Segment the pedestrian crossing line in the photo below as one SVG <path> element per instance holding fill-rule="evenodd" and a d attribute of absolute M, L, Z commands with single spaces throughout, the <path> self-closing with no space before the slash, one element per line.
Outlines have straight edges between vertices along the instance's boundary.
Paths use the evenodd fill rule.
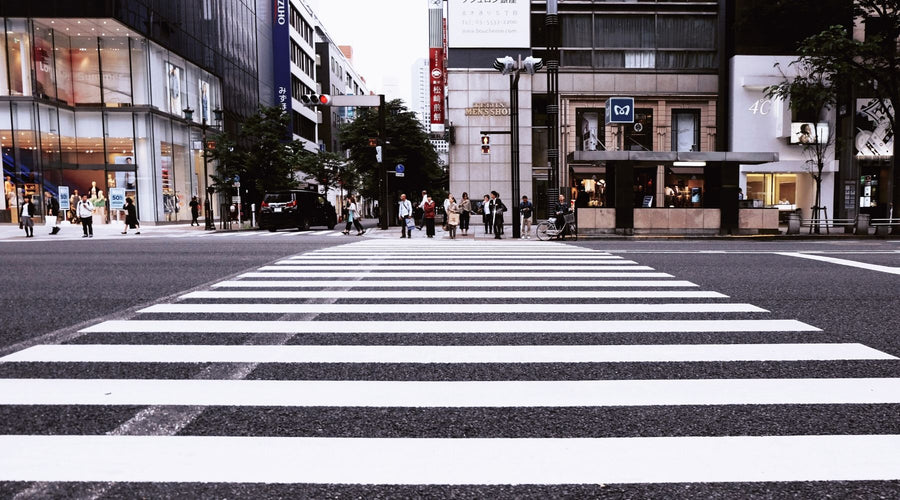
<path fill-rule="evenodd" d="M 244 320 L 109 320 L 78 331 L 85 333 L 291 333 L 411 333 L 434 332 L 457 333 L 542 333 L 558 331 L 569 333 L 669 333 L 784 332 L 822 332 L 817 328 L 796 320 L 740 320 L 588 320 L 566 321 L 564 325 L 557 321 L 342 321 L 266 321 Z"/>
<path fill-rule="evenodd" d="M 589 438 L 362 438 L 176 436 L 0 436 L 0 481 L 59 481 L 193 483 L 283 483 L 383 485 L 544 485 L 573 484 L 812 481 L 886 481 L 900 479 L 900 435 L 750 436 Z"/>
<path fill-rule="evenodd" d="M 413 278 L 418 279 L 459 277 L 460 278 L 534 278 L 538 277 L 557 278 L 652 278 L 673 278 L 672 274 L 657 272 L 626 271 L 620 272 L 576 271 L 557 271 L 549 272 L 545 271 L 523 272 L 489 271 L 416 271 L 404 272 L 400 271 L 382 272 L 294 272 L 286 271 L 284 272 L 249 272 L 240 275 L 236 278 L 377 278 Z"/>
<path fill-rule="evenodd" d="M 373 280 L 369 281 L 353 280 L 334 280 L 317 281 L 307 280 L 276 280 L 254 281 L 250 280 L 236 281 L 230 280 L 211 284 L 213 288 L 346 288 L 356 287 L 377 288 L 452 288 L 456 289 L 477 288 L 554 288 L 559 289 L 563 288 L 630 287 L 695 287 L 699 286 L 689 281 L 673 280 L 508 280 L 480 280 L 476 281 L 458 280 L 441 281 L 437 280 L 419 281 L 397 280 Z M 555 297 L 568 296 L 569 292 L 556 290 Z M 426 292 L 418 292 L 421 297 Z M 374 292 L 370 297 L 375 298 Z"/>
<path fill-rule="evenodd" d="M 303 314 L 308 313 L 331 314 L 519 314 L 552 312 L 557 313 L 590 314 L 639 313 L 764 313 L 769 311 L 750 304 L 740 303 L 671 303 L 637 304 L 620 303 L 614 304 L 588 303 L 577 304 L 565 303 L 544 303 L 539 306 L 529 303 L 510 304 L 502 303 L 448 304 L 444 303 L 434 304 L 385 303 L 365 304 L 268 304 L 248 303 L 206 304 L 176 303 L 174 304 L 158 304 L 139 310 L 138 313 L 263 314 L 267 313 L 284 314 Z"/>
<path fill-rule="evenodd" d="M 374 291 L 334 290 L 310 291 L 290 291 L 242 290 L 234 291 L 211 290 L 191 292 L 183 295 L 178 299 L 281 299 L 285 300 L 304 299 L 421 299 L 426 296 L 420 291 L 386 290 Z M 622 290 L 610 291 L 567 290 L 564 298 L 573 299 L 728 299 L 727 295 L 710 291 L 626 291 Z M 495 290 L 490 292 L 492 300 L 505 299 L 558 299 L 562 296 L 559 291 L 543 290 L 526 291 L 514 290 Z M 533 307 L 543 307 L 537 304 Z"/>
<path fill-rule="evenodd" d="M 433 259 L 405 259 L 401 260 L 391 259 L 372 259 L 364 258 L 342 259 L 325 259 L 321 258 L 311 259 L 291 259 L 276 261 L 275 265 L 329 265 L 333 266 L 356 265 L 393 264 L 435 266 L 442 266 L 447 263 L 448 257 L 442 257 Z M 467 266 L 473 267 L 478 265 L 493 264 L 501 265 L 530 264 L 534 266 L 538 266 L 533 258 L 520 258 L 516 257 L 489 259 L 474 259 L 453 257 L 453 260 L 461 262 Z M 625 265 L 630 264 L 637 265 L 637 261 L 618 259 L 570 259 L 558 263 L 552 268 L 558 268 L 562 266 L 587 265 Z"/>
<path fill-rule="evenodd" d="M 389 262 L 398 262 L 397 258 L 392 255 L 371 255 L 367 254 L 336 256 L 307 255 L 288 257 L 284 262 L 289 261 L 293 263 L 312 261 L 319 263 L 334 263 L 348 261 L 370 262 L 374 260 Z M 454 254 L 451 259 L 463 261 L 474 261 L 471 263 L 489 263 L 503 261 L 534 262 L 534 258 L 546 258 L 546 255 L 508 255 L 504 254 L 490 255 L 462 255 Z M 553 257 L 553 261 L 573 261 L 589 263 L 600 263 L 608 261 L 615 263 L 620 263 L 625 259 L 617 256 L 589 256 L 559 255 Z M 449 257 L 445 255 L 419 255 L 404 256 L 402 262 L 428 263 L 436 261 L 445 263 Z"/>
<path fill-rule="evenodd" d="M 541 381 L 421 381 L 289 380 L 106 379 L 0 379 L 0 405 L 118 405 L 308 407 L 483 408 L 728 405 L 900 404 L 900 378 L 708 379 L 693 379 Z"/>
<path fill-rule="evenodd" d="M 81 344 L 39 345 L 0 358 L 0 363 L 27 362 L 208 363 L 407 363 L 417 364 L 438 363 L 623 363 L 646 362 L 735 362 L 788 361 L 879 360 L 898 360 L 894 356 L 858 343 L 843 343 L 769 344 L 578 345 L 489 345 L 481 346 L 323 345 L 285 345 L 281 346 L 253 345 L 128 345 L 111 344 L 85 345 Z"/>
<path fill-rule="evenodd" d="M 625 271 L 629 270 L 640 271 L 652 271 L 653 267 L 647 266 L 635 265 L 587 265 L 583 264 L 561 265 L 510 265 L 503 263 L 498 263 L 494 265 L 443 265 L 435 264 L 432 268 L 445 271 L 479 271 L 483 270 L 526 271 L 555 271 L 580 270 L 585 272 L 590 271 Z M 374 265 L 348 264 L 341 263 L 337 265 L 288 265 L 284 264 L 260 267 L 258 271 L 325 271 L 338 269 L 359 271 L 372 270 L 398 270 L 421 269 L 422 265 L 408 264 L 398 265 L 394 264 Z"/>

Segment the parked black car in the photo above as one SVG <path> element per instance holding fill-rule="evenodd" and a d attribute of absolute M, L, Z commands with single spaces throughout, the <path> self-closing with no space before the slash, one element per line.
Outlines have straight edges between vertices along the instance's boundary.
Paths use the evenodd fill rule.
<path fill-rule="evenodd" d="M 294 190 L 287 191 L 267 192 L 264 197 L 259 212 L 259 227 L 273 232 L 280 228 L 291 228 L 295 227 L 302 231 L 307 230 L 312 226 L 325 226 L 332 230 L 338 222 L 334 206 L 321 195 L 314 191 Z"/>

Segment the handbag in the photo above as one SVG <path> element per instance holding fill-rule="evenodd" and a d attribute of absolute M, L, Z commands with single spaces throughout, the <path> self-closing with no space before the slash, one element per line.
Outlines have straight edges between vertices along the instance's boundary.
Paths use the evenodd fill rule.
<path fill-rule="evenodd" d="M 408 229 L 411 230 L 415 228 L 415 222 L 413 218 L 411 217 L 407 217 L 406 219 L 405 217 L 405 222 Z"/>

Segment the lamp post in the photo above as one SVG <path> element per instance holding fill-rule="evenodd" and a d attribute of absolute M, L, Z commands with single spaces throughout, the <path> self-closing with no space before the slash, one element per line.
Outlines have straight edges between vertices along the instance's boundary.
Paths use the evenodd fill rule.
<path fill-rule="evenodd" d="M 200 125 L 202 133 L 202 145 L 204 173 L 204 186 L 206 184 L 204 204 L 204 214 L 205 230 L 214 230 L 215 228 L 211 207 L 211 195 L 214 190 L 211 186 L 208 186 L 209 179 L 208 172 L 208 155 L 207 130 L 209 127 L 206 116 L 203 116 Z M 183 110 L 185 120 L 191 123 L 194 110 L 189 107 Z M 217 108 L 212 111 L 217 125 L 221 122 L 223 110 Z"/>
<path fill-rule="evenodd" d="M 529 56 L 524 59 L 519 55 L 517 60 L 507 56 L 496 59 L 493 65 L 501 74 L 510 76 L 510 114 L 511 158 L 511 174 L 512 190 L 511 194 L 513 209 L 512 234 L 513 238 L 517 239 L 521 237 L 520 215 L 519 208 L 520 176 L 519 153 L 518 86 L 520 74 L 523 70 L 531 75 L 538 71 L 543 65 L 542 59 Z"/>

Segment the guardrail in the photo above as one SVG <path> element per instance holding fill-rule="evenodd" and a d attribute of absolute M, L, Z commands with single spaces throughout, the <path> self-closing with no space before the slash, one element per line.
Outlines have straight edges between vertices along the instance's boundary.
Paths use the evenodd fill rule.
<path fill-rule="evenodd" d="M 900 218 L 879 218 L 875 219 L 871 219 L 871 226 L 875 228 L 875 234 L 881 236 L 886 236 L 890 234 L 892 227 L 896 227 L 900 226 Z"/>

